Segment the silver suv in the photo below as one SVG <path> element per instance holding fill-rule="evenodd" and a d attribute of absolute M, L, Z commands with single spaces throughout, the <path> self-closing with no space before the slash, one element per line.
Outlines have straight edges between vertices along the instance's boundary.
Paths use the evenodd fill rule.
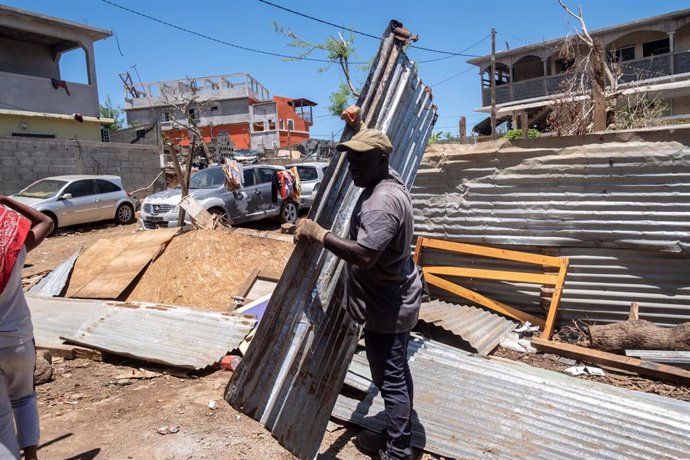
<path fill-rule="evenodd" d="M 233 225 L 279 216 L 283 222 L 295 222 L 298 212 L 298 204 L 290 200 L 282 201 L 278 198 L 274 198 L 273 181 L 276 171 L 285 170 L 283 166 L 259 165 L 243 165 L 244 183 L 240 190 L 229 191 L 224 188 L 224 173 L 222 167 L 210 167 L 194 173 L 190 179 L 190 195 L 198 201 L 202 207 L 211 213 L 222 216 Z M 177 224 L 181 197 L 180 187 L 152 194 L 143 201 L 140 216 L 141 226 L 146 229 L 154 229 L 160 227 L 173 227 Z M 186 214 L 185 221 L 189 224 L 190 218 Z"/>
<path fill-rule="evenodd" d="M 53 220 L 55 228 L 85 223 L 114 219 L 121 224 L 131 223 L 135 218 L 136 199 L 129 193 L 124 190 L 121 178 L 117 176 L 103 175 L 69 175 L 45 178 L 33 183 L 11 198 L 28 205 L 49 216 Z"/>

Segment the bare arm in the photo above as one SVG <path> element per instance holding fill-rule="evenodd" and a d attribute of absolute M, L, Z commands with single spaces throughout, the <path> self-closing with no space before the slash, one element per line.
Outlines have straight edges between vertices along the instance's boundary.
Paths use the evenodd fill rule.
<path fill-rule="evenodd" d="M 329 232 L 324 239 L 324 247 L 340 258 L 351 264 L 366 268 L 371 268 L 377 261 L 380 256 L 381 252 L 367 248 L 359 244 L 355 241 L 338 237 Z"/>
<path fill-rule="evenodd" d="M 27 252 L 31 251 L 41 243 L 53 230 L 53 222 L 51 218 L 44 214 L 28 206 L 11 199 L 5 196 L 0 196 L 0 204 L 19 213 L 31 221 L 32 226 L 25 241 L 25 245 Z"/>

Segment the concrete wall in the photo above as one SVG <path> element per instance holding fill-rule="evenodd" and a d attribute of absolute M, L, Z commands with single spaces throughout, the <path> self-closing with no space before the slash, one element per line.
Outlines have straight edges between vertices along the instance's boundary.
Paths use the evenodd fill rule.
<path fill-rule="evenodd" d="M 0 114 L 0 137 L 12 137 L 13 133 L 26 134 L 52 135 L 59 139 L 74 139 L 96 141 L 101 141 L 101 127 L 100 123 L 96 122 L 85 121 L 81 123 L 74 120 L 66 120 L 55 118 L 40 117 L 34 116 L 12 115 Z"/>
<path fill-rule="evenodd" d="M 60 78 L 60 71 L 58 61 L 53 59 L 52 53 L 50 47 L 6 38 L 0 38 L 0 71 L 47 78 Z"/>
<path fill-rule="evenodd" d="M 0 194 L 9 195 L 17 192 L 36 180 L 51 176 L 75 174 L 109 174 L 121 176 L 126 190 L 131 191 L 148 186 L 160 172 L 159 146 L 155 145 L 138 145 L 52 139 L 47 140 L 16 138 L 0 138 Z M 164 180 L 160 177 L 153 189 L 137 194 L 139 198 L 164 188 Z"/>

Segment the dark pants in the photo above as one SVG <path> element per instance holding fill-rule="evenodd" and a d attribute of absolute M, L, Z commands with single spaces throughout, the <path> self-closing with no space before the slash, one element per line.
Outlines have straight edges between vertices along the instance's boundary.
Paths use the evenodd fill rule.
<path fill-rule="evenodd" d="M 411 444 L 411 423 L 413 400 L 413 384 L 407 360 L 407 347 L 409 339 L 409 332 L 394 334 L 384 334 L 365 330 L 364 334 L 367 358 L 369 362 L 373 381 L 379 389 L 384 401 L 387 426 L 387 453 L 397 459 L 409 459 L 412 453 Z"/>

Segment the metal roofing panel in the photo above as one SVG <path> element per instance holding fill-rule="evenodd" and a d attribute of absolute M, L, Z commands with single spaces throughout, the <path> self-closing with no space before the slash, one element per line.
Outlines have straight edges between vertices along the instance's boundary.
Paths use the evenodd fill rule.
<path fill-rule="evenodd" d="M 415 386 L 413 426 L 413 444 L 439 455 L 452 458 L 543 459 L 665 459 L 686 458 L 690 456 L 690 403 L 650 394 L 615 387 L 505 360 L 486 359 L 437 343 L 416 338 L 410 342 L 410 366 Z M 371 383 L 366 397 L 360 400 L 339 396 L 333 414 L 336 418 L 353 422 L 374 430 L 381 429 L 386 425 L 382 418 L 383 402 Z M 346 383 L 361 388 L 366 382 L 362 376 L 349 372 Z M 352 363 L 366 367 L 365 353 L 358 353 Z"/>
<path fill-rule="evenodd" d="M 28 295 L 43 297 L 50 297 L 59 296 L 63 291 L 73 267 L 82 250 L 79 249 L 38 282 L 38 283 L 25 293 Z"/>
<path fill-rule="evenodd" d="M 295 248 L 247 353 L 230 380 L 225 397 L 235 408 L 260 421 L 284 447 L 300 458 L 313 458 L 317 453 L 331 412 L 359 337 L 360 328 L 351 321 L 344 308 L 343 262 L 320 246 L 301 242 Z M 380 129 L 387 133 L 395 149 L 390 161 L 410 189 L 429 136 L 437 117 L 430 91 L 417 74 L 415 64 L 406 57 L 390 26 L 384 34 L 382 42 L 358 101 L 363 119 L 367 127 Z M 308 216 L 337 235 L 344 236 L 347 231 L 352 210 L 362 190 L 353 185 L 348 173 L 345 154 L 338 152 L 325 172 L 316 201 Z M 352 131 L 345 129 L 342 141 L 351 138 Z"/>
<path fill-rule="evenodd" d="M 86 321 L 77 332 L 62 334 L 66 341 L 120 355 L 162 364 L 185 368 L 202 369 L 218 361 L 228 352 L 238 347 L 255 323 L 255 317 L 226 313 L 203 311 L 177 307 L 140 303 L 111 303 L 108 309 L 96 317 Z"/>
<path fill-rule="evenodd" d="M 593 137 L 537 140 L 529 143 L 529 148 L 503 143 L 433 146 L 428 149 L 412 190 L 416 233 L 422 236 L 569 257 L 570 262 L 560 307 L 560 320 L 581 319 L 609 322 L 625 319 L 631 302 L 639 302 L 642 317 L 660 325 L 672 325 L 690 320 L 690 239 L 690 142 L 687 128 L 649 134 L 647 141 L 640 133 L 626 141 L 622 135 L 606 142 Z M 548 297 L 540 294 L 539 288 L 519 283 L 492 283 L 462 280 L 487 296 L 531 312 L 539 312 Z M 461 264 L 457 256 L 428 253 L 431 263 L 447 265 Z M 433 291 L 444 300 L 455 302 L 457 298 Z"/>
<path fill-rule="evenodd" d="M 26 299 L 30 310 L 34 333 L 34 338 L 37 346 L 48 348 L 59 348 L 65 343 L 60 337 L 64 335 L 72 334 L 80 328 L 83 323 L 105 313 L 109 307 L 105 302 L 97 300 L 90 300 L 38 297 L 27 295 Z"/>
<path fill-rule="evenodd" d="M 488 355 L 499 343 L 501 338 L 517 327 L 516 323 L 504 317 L 476 307 L 449 303 L 438 300 L 423 303 L 420 311 L 419 320 L 426 323 L 450 332 L 464 340 L 480 355 Z"/>

